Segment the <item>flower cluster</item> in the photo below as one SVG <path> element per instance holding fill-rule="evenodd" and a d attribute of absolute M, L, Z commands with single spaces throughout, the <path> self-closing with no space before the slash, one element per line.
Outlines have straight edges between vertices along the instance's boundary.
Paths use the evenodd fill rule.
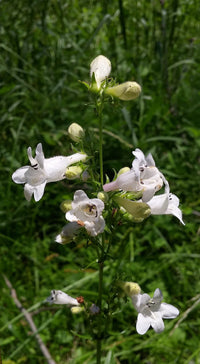
<path fill-rule="evenodd" d="M 125 198 L 116 197 L 116 201 L 120 204 L 130 213 L 134 215 L 136 210 L 138 211 L 139 207 L 144 207 L 146 203 L 146 210 L 145 208 L 146 218 L 150 214 L 154 215 L 171 214 L 177 217 L 183 225 L 182 213 L 178 206 L 179 206 L 179 200 L 177 196 L 170 193 L 169 185 L 163 174 L 158 169 L 151 154 L 148 154 L 146 158 L 139 148 L 132 152 L 135 157 L 132 164 L 132 168 L 129 170 L 119 174 L 116 180 L 106 184 L 102 187 L 106 192 L 119 190 L 128 192 L 129 191 L 137 193 L 137 192 L 141 192 L 142 196 L 141 200 L 135 201 L 131 201 Z M 165 193 L 160 195 L 154 196 L 162 187 L 164 185 L 165 187 Z"/>
<path fill-rule="evenodd" d="M 151 154 L 146 155 L 138 148 L 132 152 L 134 158 L 131 168 L 122 168 L 119 172 L 116 179 L 103 185 L 103 191 L 96 191 L 90 195 L 95 198 L 89 198 L 84 190 L 79 189 L 75 191 L 73 201 L 65 201 L 60 205 L 68 222 L 54 240 L 58 243 L 64 244 L 77 240 L 84 228 L 85 232 L 96 246 L 98 253 L 98 262 L 102 264 L 108 255 L 109 246 L 105 252 L 104 237 L 107 231 L 114 233 L 114 224 L 103 234 L 106 224 L 105 220 L 109 214 L 104 210 L 108 207 L 113 211 L 112 201 L 116 203 L 137 221 L 139 222 L 151 215 L 173 214 L 183 225 L 182 213 L 179 207 L 179 198 L 170 192 L 168 181 L 156 166 Z M 83 172 L 85 166 L 73 164 L 87 161 L 87 155 L 81 151 L 69 156 L 57 156 L 45 159 L 41 142 L 36 146 L 36 154 L 33 158 L 31 146 L 27 150 L 30 165 L 24 166 L 16 170 L 11 177 L 16 184 L 24 184 L 24 195 L 29 202 L 33 194 L 36 202 L 42 198 L 46 184 L 50 182 L 55 182 L 65 179 L 73 180 L 82 176 L 82 181 L 87 182 L 86 188 L 90 191 L 88 180 L 90 176 L 87 169 Z M 151 326 L 158 333 L 164 330 L 163 319 L 175 318 L 180 312 L 173 306 L 162 302 L 163 297 L 160 289 L 156 289 L 152 298 L 147 294 L 141 294 L 141 289 L 137 283 L 129 282 L 120 282 L 119 285 L 132 300 L 134 306 L 138 313 L 136 328 L 137 332 L 143 336 Z M 108 58 L 101 55 L 93 60 L 90 66 L 90 75 L 92 79 L 91 91 L 96 93 L 100 100 L 102 94 L 128 101 L 137 98 L 141 91 L 141 87 L 135 82 L 129 81 L 118 85 L 108 80 L 111 70 L 111 63 Z M 59 290 L 52 290 L 46 301 L 50 303 L 67 305 L 71 307 L 73 313 L 84 311 L 86 306 L 80 306 L 84 301 L 83 297 L 74 298 Z M 81 143 L 83 148 L 85 132 L 81 126 L 73 122 L 68 129 L 68 136 L 76 143 Z M 88 311 L 92 315 L 101 314 L 101 305 L 92 304 Z M 103 168 L 100 167 L 101 173 L 101 182 L 103 179 Z M 93 185 L 99 185 L 98 181 L 92 180 Z M 165 192 L 156 195 L 159 191 L 163 188 Z M 102 291 L 102 282 L 98 285 Z M 102 300 L 102 292 L 98 291 Z M 100 233 L 102 235 L 95 240 Z M 100 279 L 103 275 L 99 274 Z"/>

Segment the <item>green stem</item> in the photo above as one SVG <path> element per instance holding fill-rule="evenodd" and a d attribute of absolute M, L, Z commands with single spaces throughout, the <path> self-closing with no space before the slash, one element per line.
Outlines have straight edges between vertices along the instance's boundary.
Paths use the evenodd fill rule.
<path fill-rule="evenodd" d="M 98 329 L 97 348 L 97 359 L 96 363 L 99 364 L 101 364 L 101 350 L 102 332 L 102 302 L 103 284 L 103 277 L 104 259 L 104 241 L 105 243 L 104 237 L 104 233 L 102 236 L 102 249 L 101 254 L 99 258 L 98 265 L 99 263 L 99 283 L 98 294 L 98 306 L 100 310 L 98 322 Z"/>
<path fill-rule="evenodd" d="M 99 115 L 99 152 L 100 168 L 100 178 L 101 184 L 103 187 L 103 136 L 102 119 L 102 115 Z"/>
<path fill-rule="evenodd" d="M 100 311 L 98 321 L 98 327 L 97 348 L 97 353 L 96 362 L 97 364 L 101 364 L 102 344 L 102 304 L 103 282 L 103 273 L 105 254 L 104 249 L 105 243 L 105 239 L 104 234 L 102 234 L 101 247 L 101 252 L 98 256 L 99 274 L 99 278 L 98 299 L 98 304 Z M 99 100 L 96 103 L 96 108 L 98 117 L 99 125 L 99 153 L 100 173 L 100 180 L 102 187 L 103 185 L 103 129 L 102 120 L 103 100 L 103 96 L 101 95 Z"/>
<path fill-rule="evenodd" d="M 96 108 L 98 117 L 99 125 L 99 154 L 100 172 L 100 180 L 102 187 L 103 185 L 103 130 L 102 119 L 103 101 L 103 95 L 101 95 L 99 100 L 96 101 Z"/>

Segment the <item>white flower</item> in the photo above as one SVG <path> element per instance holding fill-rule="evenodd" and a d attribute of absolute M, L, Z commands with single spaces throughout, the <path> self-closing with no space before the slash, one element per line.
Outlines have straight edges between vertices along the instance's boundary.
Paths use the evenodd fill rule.
<path fill-rule="evenodd" d="M 57 243 L 64 244 L 70 243 L 74 239 L 78 232 L 78 230 L 82 227 L 76 222 L 71 222 L 64 226 L 60 234 L 56 236 L 55 240 Z"/>
<path fill-rule="evenodd" d="M 138 333 L 142 335 L 146 333 L 151 326 L 157 334 L 164 330 L 164 324 L 163 319 L 171 319 L 176 318 L 179 314 L 179 310 L 173 306 L 163 302 L 162 304 L 161 302 L 163 298 L 161 290 L 157 288 L 154 293 L 153 299 L 147 294 L 140 294 L 132 296 L 132 301 L 134 306 L 138 312 L 138 316 L 136 325 L 136 329 Z"/>
<path fill-rule="evenodd" d="M 146 158 L 143 153 L 140 149 L 136 149 L 136 150 L 132 152 L 135 157 L 134 161 L 133 161 L 131 170 L 124 173 L 118 176 L 116 180 L 103 186 L 104 191 L 108 192 L 109 191 L 116 190 L 120 189 L 126 191 L 132 191 L 136 192 L 141 191 L 143 192 L 142 201 L 145 202 L 149 201 L 154 195 L 163 186 L 163 182 L 167 183 L 164 177 L 160 171 L 155 167 L 155 163 L 151 154 L 148 154 Z"/>
<path fill-rule="evenodd" d="M 101 214 L 104 208 L 104 204 L 101 200 L 96 198 L 92 199 L 89 199 L 85 192 L 81 190 L 77 190 L 74 195 L 74 199 L 72 203 L 72 210 L 68 211 L 65 216 L 67 220 L 73 222 L 77 222 L 80 226 L 84 226 L 87 231 L 91 236 L 95 236 L 103 232 L 105 225 L 104 219 Z"/>
<path fill-rule="evenodd" d="M 151 214 L 154 215 L 159 215 L 168 214 L 173 215 L 178 218 L 183 225 L 185 225 L 182 219 L 182 212 L 178 206 L 179 206 L 179 199 L 176 195 L 169 193 L 168 187 L 167 189 L 166 187 L 166 192 L 163 194 L 156 196 L 154 196 L 151 200 L 147 202 L 151 210 Z"/>
<path fill-rule="evenodd" d="M 32 156 L 32 150 L 30 146 L 27 150 L 28 156 L 31 166 L 25 166 L 18 169 L 13 173 L 12 178 L 15 183 L 21 184 L 25 184 L 24 189 L 24 193 L 25 197 L 29 202 L 31 199 L 33 193 L 35 201 L 39 201 L 43 196 L 46 183 L 59 181 L 65 178 L 65 174 L 66 168 L 70 165 L 80 161 L 85 160 L 87 156 L 81 153 L 77 153 L 67 157 L 63 156 L 58 156 L 50 158 L 45 158 L 44 155 L 41 142 L 36 146 L 36 155 L 34 159 Z"/>
<path fill-rule="evenodd" d="M 97 85 L 97 88 L 100 89 L 101 83 L 103 81 L 108 77 L 111 71 L 111 63 L 109 59 L 102 55 L 99 55 L 91 62 L 90 67 L 90 74 L 91 78 L 94 72 L 94 74 Z"/>
<path fill-rule="evenodd" d="M 73 298 L 67 294 L 62 291 L 58 290 L 53 290 L 52 289 L 51 294 L 46 300 L 48 302 L 52 304 L 65 304 L 71 306 L 79 306 L 77 299 Z"/>

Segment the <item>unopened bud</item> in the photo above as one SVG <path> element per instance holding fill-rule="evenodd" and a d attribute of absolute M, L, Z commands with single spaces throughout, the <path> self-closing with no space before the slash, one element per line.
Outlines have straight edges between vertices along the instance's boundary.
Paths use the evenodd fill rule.
<path fill-rule="evenodd" d="M 118 283 L 120 287 L 125 293 L 127 295 L 131 297 L 134 295 L 136 295 L 140 293 L 141 292 L 141 288 L 140 287 L 137 283 L 133 282 L 125 282 L 121 281 Z"/>
<path fill-rule="evenodd" d="M 120 99 L 126 101 L 135 99 L 139 96 L 141 92 L 141 88 L 139 84 L 135 82 L 128 81 L 126 82 L 113 87 L 108 87 L 105 91 L 105 93 L 112 96 Z"/>
<path fill-rule="evenodd" d="M 80 178 L 80 176 L 83 170 L 80 166 L 69 166 L 71 167 L 67 167 L 65 174 L 66 178 L 69 180 L 73 180 L 77 178 Z"/>
<path fill-rule="evenodd" d="M 72 209 L 72 200 L 66 200 L 62 202 L 60 206 L 61 210 L 65 213 Z"/>
<path fill-rule="evenodd" d="M 69 127 L 68 130 L 68 134 L 71 139 L 76 142 L 80 142 L 80 140 L 84 138 L 85 134 L 84 130 L 83 129 L 80 125 L 76 123 L 72 123 Z"/>
<path fill-rule="evenodd" d="M 83 307 L 71 307 L 71 310 L 72 314 L 78 314 L 85 310 L 85 308 Z"/>
<path fill-rule="evenodd" d="M 90 67 L 90 76 L 92 77 L 93 73 L 94 75 L 97 86 L 98 91 L 99 90 L 101 86 L 101 82 L 105 80 L 109 75 L 111 71 L 111 63 L 109 59 L 102 55 L 99 55 L 91 62 Z"/>
<path fill-rule="evenodd" d="M 108 194 L 105 192 L 102 191 L 97 194 L 97 198 L 101 200 L 105 203 L 108 201 Z"/>
<path fill-rule="evenodd" d="M 130 168 L 128 167 L 124 167 L 120 169 L 117 175 L 117 177 L 124 173 L 128 172 L 129 170 L 130 172 Z"/>
<path fill-rule="evenodd" d="M 145 203 L 141 202 L 133 201 L 120 197 L 117 196 L 114 198 L 117 203 L 125 209 L 128 213 L 132 215 L 134 219 L 138 222 L 141 222 L 151 214 L 151 210 L 149 206 Z"/>

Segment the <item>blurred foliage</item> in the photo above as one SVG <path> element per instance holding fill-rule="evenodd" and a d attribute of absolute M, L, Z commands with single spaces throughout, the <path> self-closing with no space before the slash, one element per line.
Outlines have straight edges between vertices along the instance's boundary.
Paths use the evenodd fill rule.
<path fill-rule="evenodd" d="M 49 290 L 70 287 L 67 292 L 75 297 L 81 294 L 91 303 L 97 299 L 97 266 L 92 246 L 85 240 L 79 245 L 58 246 L 53 239 L 66 222 L 59 206 L 64 198 L 71 198 L 74 190 L 81 187 L 80 183 L 62 182 L 47 186 L 44 197 L 41 201 L 28 203 L 24 200 L 22 186 L 13 185 L 11 174 L 17 168 L 27 163 L 26 147 L 42 142 L 45 156 L 66 155 L 74 150 L 66 134 L 67 126 L 72 122 L 78 122 L 91 133 L 88 152 L 93 153 L 98 143 L 97 121 L 89 96 L 79 80 L 89 81 L 89 63 L 99 54 L 104 54 L 112 61 L 112 75 L 119 82 L 135 80 L 142 85 L 143 92 L 138 101 L 106 105 L 104 117 L 104 146 L 105 172 L 112 178 L 112 167 L 117 170 L 126 165 L 131 166 L 133 148 L 139 147 L 145 152 L 152 152 L 157 165 L 169 181 L 172 192 L 179 196 L 184 214 L 185 228 L 171 216 L 152 217 L 140 224 L 127 224 L 116 227 L 116 238 L 110 252 L 110 259 L 106 262 L 109 272 L 104 281 L 104 289 L 109 296 L 109 306 L 104 309 L 112 312 L 103 347 L 105 354 L 103 362 L 107 364 L 158 363 L 199 363 L 199 348 L 200 320 L 194 303 L 198 301 L 200 290 L 200 251 L 198 222 L 200 214 L 199 184 L 200 140 L 199 122 L 200 44 L 200 8 L 197 0 L 140 1 L 122 0 L 117 1 L 49 0 L 15 0 L 11 1 L 1 0 L 0 5 L 0 66 L 1 186 L 1 270 L 11 281 L 24 307 L 34 311 L 49 294 Z M 95 363 L 95 343 L 87 331 L 88 321 L 84 314 L 73 316 L 68 308 L 51 307 L 32 316 L 55 361 L 61 363 Z M 151 330 L 143 337 L 138 336 L 135 329 L 136 313 L 129 301 L 116 295 L 114 282 L 117 278 L 137 281 L 145 292 L 152 292 L 159 286 L 162 290 L 166 301 L 178 307 L 184 319 L 173 332 L 175 321 L 166 322 L 166 328 L 162 335 L 157 335 Z M 0 344 L 3 363 L 45 363 L 41 354 L 26 322 L 12 301 L 7 287 L 1 279 L 1 335 Z"/>

